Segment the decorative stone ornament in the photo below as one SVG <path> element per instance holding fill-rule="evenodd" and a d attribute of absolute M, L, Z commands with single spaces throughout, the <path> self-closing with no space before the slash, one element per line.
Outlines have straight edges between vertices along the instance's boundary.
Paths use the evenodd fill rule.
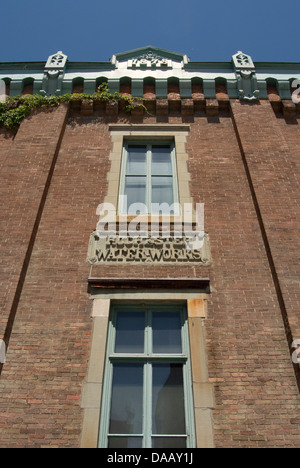
<path fill-rule="evenodd" d="M 50 70 L 56 69 L 61 70 L 63 70 L 65 67 L 67 60 L 67 56 L 62 53 L 62 51 L 58 51 L 57 53 L 49 57 L 46 64 L 45 69 Z"/>
<path fill-rule="evenodd" d="M 184 236 L 182 238 L 170 237 L 145 238 L 139 237 L 124 237 L 116 236 L 100 237 L 96 231 L 91 233 L 87 260 L 91 264 L 105 264 L 109 263 L 122 264 L 137 263 L 158 264 L 167 264 L 198 263 L 206 266 L 210 264 L 211 259 L 209 236 L 205 233 L 199 245 L 194 245 L 195 248 L 191 248 L 191 238 Z"/>
<path fill-rule="evenodd" d="M 258 88 L 255 66 L 252 60 L 251 56 L 247 55 L 240 51 L 238 51 L 232 58 L 236 75 L 239 94 L 239 98 L 242 100 L 256 100 L 259 98 L 260 92 Z"/>
<path fill-rule="evenodd" d="M 46 95 L 52 95 L 50 94 L 61 95 L 62 83 L 64 76 L 67 60 L 67 56 L 60 51 L 59 50 L 56 54 L 49 56 L 45 66 L 42 87 L 39 94 Z"/>
<path fill-rule="evenodd" d="M 138 71 L 140 72 L 147 71 L 156 72 L 170 70 L 174 69 L 179 70 L 189 63 L 189 60 L 187 56 L 182 54 L 150 46 L 146 46 L 138 49 L 117 54 L 111 58 L 111 65 L 116 68 L 126 69 L 132 71 Z"/>
<path fill-rule="evenodd" d="M 245 69 L 250 70 L 248 69 L 255 70 L 255 67 L 253 62 L 251 56 L 247 55 L 240 51 L 238 52 L 233 57 L 233 61 L 236 69 Z"/>
<path fill-rule="evenodd" d="M 172 61 L 157 54 L 151 51 L 147 52 L 149 53 L 142 54 L 142 55 L 138 57 L 128 61 L 128 68 L 172 68 Z"/>

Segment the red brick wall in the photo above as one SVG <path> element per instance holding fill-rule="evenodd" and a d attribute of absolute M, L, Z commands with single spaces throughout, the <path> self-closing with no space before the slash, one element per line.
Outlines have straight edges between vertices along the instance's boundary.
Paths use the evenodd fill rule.
<path fill-rule="evenodd" d="M 67 128 L 54 172 L 27 273 L 8 351 L 8 362 L 4 369 L 0 384 L 2 391 L 1 414 L 5 427 L 1 436 L 1 446 L 58 446 L 69 447 L 78 445 L 81 428 L 80 394 L 82 381 L 85 374 L 88 357 L 91 324 L 89 315 L 90 303 L 87 292 L 87 281 L 89 269 L 86 259 L 89 234 L 94 229 L 96 207 L 105 193 L 105 169 L 108 165 L 110 146 L 106 125 L 88 127 L 81 117 L 80 125 L 72 122 Z"/>
<path fill-rule="evenodd" d="M 300 296 L 299 284 L 300 272 L 300 194 L 299 189 L 300 179 L 299 120 L 287 122 L 285 119 L 276 117 L 267 101 L 263 101 L 258 105 L 244 107 L 238 102 L 233 103 L 233 110 L 258 202 L 280 285 L 292 336 L 297 339 L 300 335 L 300 316 L 299 312 Z M 248 123 L 250 119 L 252 124 L 250 130 Z"/>
<path fill-rule="evenodd" d="M 191 179 L 191 192 L 195 202 L 205 202 L 205 230 L 210 234 L 213 262 L 210 268 L 191 266 L 105 266 L 92 269 L 94 274 L 109 277 L 210 277 L 212 287 L 206 324 L 210 381 L 215 384 L 216 406 L 214 413 L 216 447 L 299 446 L 299 395 L 276 290 L 243 159 L 243 150 L 247 159 L 259 201 L 291 325 L 295 324 L 298 300 L 292 289 L 296 280 L 297 264 L 293 262 L 293 238 L 297 225 L 288 220 L 292 238 L 287 238 L 284 222 L 277 224 L 271 192 L 279 189 L 290 209 L 296 188 L 295 171 L 291 171 L 291 165 L 297 163 L 292 141 L 297 142 L 299 130 L 276 118 L 267 102 L 258 107 L 233 103 L 236 129 L 229 114 L 209 118 L 203 113 L 190 118 L 191 131 L 187 141 Z M 4 331 L 11 310 L 24 260 L 47 180 L 49 184 L 26 274 L 19 296 L 14 324 L 10 338 L 7 360 L 0 379 L 0 447 L 78 447 L 82 417 L 80 406 L 81 386 L 85 376 L 89 354 L 91 323 L 87 279 L 91 270 L 86 260 L 89 237 L 97 222 L 96 209 L 107 193 L 107 173 L 110 167 L 109 156 L 112 145 L 105 115 L 70 115 L 65 131 L 63 125 L 67 109 L 62 107 L 50 113 L 42 113 L 23 123 L 12 146 L 1 184 L 1 283 L 2 327 Z M 284 261 L 275 246 L 283 237 L 287 239 L 288 253 Z M 169 123 L 181 123 L 183 118 L 173 115 L 168 118 Z M 54 158 L 55 166 L 50 182 L 48 175 Z M 147 116 L 144 123 L 155 123 L 157 118 Z M 268 155 L 262 160 L 260 154 L 267 147 Z M 239 148 L 237 129 L 244 149 Z M 118 122 L 129 122 L 127 118 L 120 118 Z M 275 234 L 270 223 L 276 224 Z M 64 137 L 59 145 L 59 133 Z M 290 190 L 279 185 L 283 182 Z"/>
<path fill-rule="evenodd" d="M 292 366 L 280 309 L 252 197 L 231 118 L 223 118 L 208 122 L 206 118 L 201 118 L 193 125 L 188 148 L 192 178 L 192 193 L 196 201 L 205 202 L 205 229 L 210 234 L 213 262 L 210 275 L 213 290 L 209 303 L 209 314 L 207 324 L 208 350 L 210 380 L 215 383 L 217 405 L 214 414 L 215 439 L 217 447 L 299 446 L 299 427 L 296 419 L 299 412 L 299 394 Z M 259 149 L 253 115 L 254 130 L 251 134 L 252 118 L 248 106 L 242 106 L 247 116 L 248 136 L 254 151 Z M 276 174 L 272 174 L 274 187 L 277 183 Z M 270 112 L 271 121 L 276 125 L 276 120 Z M 269 108 L 266 104 L 266 120 Z"/>
<path fill-rule="evenodd" d="M 12 132 L 5 130 L 4 128 L 0 128 L 0 170 L 8 154 L 9 149 L 13 140 L 13 136 Z"/>
<path fill-rule="evenodd" d="M 1 267 L 0 280 L 4 286 L 0 291 L 1 317 L 1 328 L 0 334 L 2 339 L 5 332 L 8 317 L 14 307 L 13 303 L 17 300 L 17 290 L 22 272 L 25 272 L 28 251 L 31 239 L 34 233 L 43 197 L 46 196 L 45 189 L 57 149 L 59 137 L 66 114 L 66 107 L 62 106 L 58 109 L 47 112 L 42 112 L 25 121 L 22 125 L 12 144 L 8 147 L 1 166 L 0 205 L 1 252 L 0 261 Z"/>
<path fill-rule="evenodd" d="M 300 337 L 299 300 L 299 252 L 299 189 L 299 152 L 297 142 L 299 136 L 298 123 L 296 116 L 289 115 L 283 119 L 280 115 L 275 116 L 271 109 L 263 102 L 258 106 L 254 106 L 248 110 L 254 120 L 253 133 L 257 135 L 257 144 L 251 151 L 249 134 L 245 128 L 246 124 L 245 115 L 238 103 L 234 104 L 235 119 L 241 142 L 248 170 L 255 192 L 263 224 L 263 230 L 267 239 L 267 250 L 279 302 L 285 327 L 289 348 L 292 349 L 293 341 Z M 299 366 L 295 365 L 295 371 L 300 389 L 300 381 Z"/>

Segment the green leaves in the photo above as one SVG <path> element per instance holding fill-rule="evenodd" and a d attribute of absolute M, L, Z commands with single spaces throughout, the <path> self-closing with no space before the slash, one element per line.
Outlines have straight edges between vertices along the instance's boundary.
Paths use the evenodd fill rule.
<path fill-rule="evenodd" d="M 57 107 L 60 103 L 60 98 L 55 96 L 46 97 L 39 95 L 27 95 L 25 96 L 8 97 L 6 101 L 0 105 L 0 125 L 2 124 L 7 128 L 15 130 L 20 125 L 24 118 L 30 115 L 33 109 L 44 107 Z"/>
<path fill-rule="evenodd" d="M 34 109 L 54 107 L 58 107 L 61 103 L 87 100 L 92 101 L 106 101 L 122 102 L 124 105 L 124 111 L 129 113 L 134 109 L 141 106 L 147 113 L 147 110 L 143 103 L 142 98 L 135 98 L 116 92 L 112 94 L 109 90 L 107 83 L 103 83 L 98 87 L 97 91 L 93 94 L 82 93 L 78 94 L 67 94 L 60 96 L 51 95 L 49 96 L 43 96 L 38 94 L 12 97 L 8 97 L 5 102 L 0 102 L 0 126 L 3 125 L 9 129 L 16 130 L 24 119 L 31 114 Z"/>

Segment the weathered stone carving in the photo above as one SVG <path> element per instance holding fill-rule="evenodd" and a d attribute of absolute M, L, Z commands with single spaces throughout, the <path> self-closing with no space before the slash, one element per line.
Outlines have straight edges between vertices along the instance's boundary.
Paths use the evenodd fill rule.
<path fill-rule="evenodd" d="M 192 239 L 185 236 L 181 238 L 171 237 L 144 238 L 140 237 L 99 237 L 97 230 L 91 234 L 88 255 L 88 262 L 92 264 L 115 263 L 120 263 L 124 264 L 133 263 L 157 263 L 161 264 L 166 263 L 173 263 L 178 264 L 194 262 L 205 265 L 209 264 L 211 260 L 209 240 L 207 233 L 204 235 L 203 242 L 200 242 L 201 247 L 193 243 Z"/>
<path fill-rule="evenodd" d="M 232 57 L 236 75 L 238 86 L 239 98 L 243 100 L 258 100 L 260 93 L 258 86 L 256 75 L 255 66 L 250 56 L 240 51 Z"/>
<path fill-rule="evenodd" d="M 236 66 L 237 68 L 242 67 L 250 68 L 254 68 L 254 65 L 252 60 L 251 57 L 241 52 L 238 52 L 235 56 Z"/>
<path fill-rule="evenodd" d="M 46 65 L 46 68 L 64 68 L 67 58 L 61 51 L 57 52 L 58 53 L 51 56 L 50 56 Z"/>
<path fill-rule="evenodd" d="M 133 59 L 128 62 L 128 68 L 153 68 L 151 67 L 158 68 L 160 67 L 165 68 L 171 68 L 172 66 L 172 61 L 157 54 L 151 51 L 148 52 L 138 57 Z"/>
<path fill-rule="evenodd" d="M 48 95 L 52 94 L 61 95 L 62 83 L 63 79 L 67 60 L 67 56 L 60 51 L 57 52 L 57 53 L 49 57 L 45 66 L 42 88 L 39 93 L 43 95 Z"/>

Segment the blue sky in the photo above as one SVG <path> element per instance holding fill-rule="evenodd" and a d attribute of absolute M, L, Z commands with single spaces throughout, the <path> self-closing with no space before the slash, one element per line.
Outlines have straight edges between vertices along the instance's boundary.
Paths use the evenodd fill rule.
<path fill-rule="evenodd" d="M 255 61 L 287 61 L 300 62 L 300 36 L 299 1 L 259 0 L 240 1 L 234 0 L 221 1 L 185 0 L 122 0 L 8 0 L 0 5 L 0 61 L 46 61 L 48 56 L 60 50 L 67 54 L 70 61 L 108 61 L 113 54 L 149 45 L 187 54 L 194 61 L 230 61 L 233 54 L 240 50 L 251 55 Z"/>

